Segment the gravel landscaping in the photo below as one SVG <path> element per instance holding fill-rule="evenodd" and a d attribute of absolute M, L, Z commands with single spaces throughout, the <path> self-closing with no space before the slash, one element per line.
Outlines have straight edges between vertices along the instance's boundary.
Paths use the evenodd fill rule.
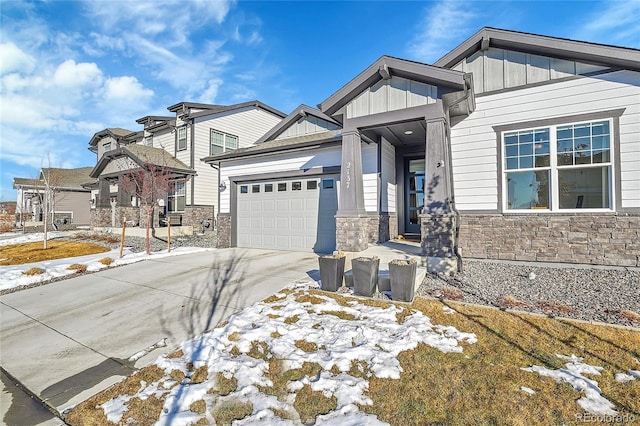
<path fill-rule="evenodd" d="M 533 266 L 503 262 L 495 262 L 475 260 L 464 260 L 464 271 L 454 277 L 431 275 L 429 273 L 415 294 L 439 298 L 535 312 L 552 316 L 566 317 L 589 321 L 598 321 L 621 325 L 640 326 L 640 270 L 633 268 L 572 267 L 563 265 L 543 266 Z"/>

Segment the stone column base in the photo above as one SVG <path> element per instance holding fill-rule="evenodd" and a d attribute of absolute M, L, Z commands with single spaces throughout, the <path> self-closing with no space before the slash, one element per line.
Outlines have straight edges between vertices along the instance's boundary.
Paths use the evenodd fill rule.
<path fill-rule="evenodd" d="M 357 252 L 362 251 L 368 248 L 369 234 L 369 216 L 336 216 L 336 248 L 338 251 Z"/>
<path fill-rule="evenodd" d="M 226 213 L 222 213 L 217 215 L 217 241 L 216 248 L 227 248 L 231 247 L 232 221 L 231 214 Z"/>
<path fill-rule="evenodd" d="M 427 259 L 427 268 L 428 272 L 445 273 L 452 275 L 457 271 L 457 257 L 455 252 L 456 238 L 456 216 L 451 214 L 446 215 L 420 215 L 421 227 L 421 241 L 422 253 Z"/>

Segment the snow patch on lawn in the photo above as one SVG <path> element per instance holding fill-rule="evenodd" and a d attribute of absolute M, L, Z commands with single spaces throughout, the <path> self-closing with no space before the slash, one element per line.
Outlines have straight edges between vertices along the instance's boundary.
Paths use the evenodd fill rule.
<path fill-rule="evenodd" d="M 166 257 L 215 250 L 208 248 L 180 247 L 172 249 L 169 254 L 166 249 L 148 255 L 144 252 L 132 253 L 129 248 L 124 248 L 123 257 L 119 259 L 119 248 L 106 252 L 90 255 L 44 261 L 18 265 L 2 266 L 0 270 L 0 290 L 4 290 L 44 282 L 52 279 L 75 274 L 76 272 L 67 268 L 73 264 L 87 264 L 87 271 L 93 272 L 110 267 L 124 265 L 146 260 L 154 260 Z M 24 275 L 24 272 L 33 267 L 41 268 L 44 272 L 36 275 Z M 100 260 L 107 257 L 113 258 L 113 263 L 109 265 L 101 264 Z M 11 244 L 24 242 L 20 236 L 11 240 Z M 42 233 L 38 239 L 42 241 Z M 31 233 L 24 237 L 31 237 Z"/>
<path fill-rule="evenodd" d="M 190 384 L 188 379 L 171 390 L 166 398 L 158 425 L 165 425 L 196 421 L 206 415 L 193 413 L 188 409 L 194 401 L 204 400 L 208 409 L 221 401 L 227 400 L 251 402 L 254 407 L 250 415 L 234 424 L 294 424 L 299 421 L 278 418 L 274 410 L 297 414 L 293 405 L 296 391 L 307 386 L 329 398 L 336 397 L 337 407 L 329 413 L 317 417 L 316 424 L 329 425 L 385 425 L 374 415 L 361 412 L 356 404 L 371 405 L 372 401 L 366 395 L 370 376 L 399 379 L 402 368 L 398 360 L 400 352 L 416 348 L 420 342 L 446 353 L 462 353 L 461 341 L 470 344 L 477 342 L 475 334 L 462 332 L 450 326 L 434 325 L 423 313 L 415 311 L 404 317 L 404 321 L 399 323 L 397 314 L 409 308 L 391 304 L 386 307 L 371 307 L 358 300 L 349 301 L 345 306 L 332 297 L 314 294 L 307 298 L 309 288 L 318 288 L 314 282 L 298 282 L 288 287 L 296 292 L 291 294 L 279 293 L 276 300 L 259 302 L 231 316 L 224 326 L 185 342 L 180 346 L 185 356 L 177 358 L 161 357 L 155 362 L 168 375 L 174 370 L 182 371 L 189 378 L 188 364 L 193 370 L 206 365 L 209 379 L 201 384 Z M 261 387 L 272 387 L 273 383 L 267 376 L 272 356 L 281 361 L 284 370 L 301 368 L 305 362 L 318 364 L 322 370 L 316 375 L 289 381 L 286 386 L 289 394 L 284 401 L 260 391 Z M 237 379 L 237 390 L 224 397 L 208 394 L 208 389 L 214 388 L 217 373 Z M 356 365 L 360 365 L 358 378 L 349 374 Z M 252 357 L 247 353 L 260 347 L 264 348 Z M 119 402 L 115 400 L 109 407 L 112 411 Z"/>
<path fill-rule="evenodd" d="M 535 372 L 542 376 L 552 378 L 557 382 L 570 384 L 576 391 L 585 393 L 585 396 L 577 400 L 578 405 L 585 410 L 593 414 L 614 416 L 619 413 L 614 409 L 615 405 L 601 395 L 602 393 L 596 381 L 588 378 L 582 374 L 600 375 L 604 367 L 590 365 L 582 362 L 584 358 L 578 357 L 574 355 L 567 356 L 556 354 L 557 357 L 568 361 L 565 365 L 567 369 L 562 369 L 552 370 L 545 367 L 535 365 L 527 368 L 522 368 L 523 371 Z"/>

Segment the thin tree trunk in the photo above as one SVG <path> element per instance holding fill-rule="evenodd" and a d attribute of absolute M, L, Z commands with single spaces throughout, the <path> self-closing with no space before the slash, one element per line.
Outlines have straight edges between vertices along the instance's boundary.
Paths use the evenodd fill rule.
<path fill-rule="evenodd" d="M 151 254 L 150 253 L 150 211 L 147 207 L 146 216 L 147 217 L 146 224 L 146 243 L 145 241 L 147 255 Z"/>

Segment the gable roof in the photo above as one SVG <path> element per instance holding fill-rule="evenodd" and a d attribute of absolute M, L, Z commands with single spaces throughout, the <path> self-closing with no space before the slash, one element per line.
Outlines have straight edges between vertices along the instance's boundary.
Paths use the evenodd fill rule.
<path fill-rule="evenodd" d="M 301 104 L 292 112 L 273 128 L 255 142 L 257 144 L 261 144 L 277 137 L 285 131 L 286 131 L 289 126 L 297 122 L 301 118 L 311 115 L 335 125 L 341 127 L 341 124 L 321 111 L 303 104 Z"/>
<path fill-rule="evenodd" d="M 83 167 L 81 168 L 68 169 L 62 168 L 42 168 L 38 179 L 20 178 L 14 178 L 13 186 L 15 190 L 19 187 L 43 187 L 45 183 L 45 177 L 50 178 L 50 183 L 58 189 L 62 189 L 78 191 L 85 191 L 84 185 L 95 181 L 89 176 L 94 167 Z"/>
<path fill-rule="evenodd" d="M 640 70 L 640 50 L 636 49 L 574 40 L 500 29 L 484 27 L 451 51 L 435 62 L 435 66 L 447 68 L 453 67 L 463 59 L 478 50 L 485 50 L 491 47 L 501 48 L 554 57 L 590 63 L 594 63 L 635 70 Z"/>
<path fill-rule="evenodd" d="M 150 124 L 153 122 L 163 121 L 165 122 L 169 121 L 174 120 L 174 116 L 146 116 L 136 120 L 136 123 L 141 124 Z"/>
<path fill-rule="evenodd" d="M 199 111 L 186 115 L 182 119 L 196 118 L 225 112 L 252 106 L 258 108 L 262 109 L 275 115 L 283 119 L 287 115 L 280 111 L 257 100 L 254 100 L 231 105 L 225 105 L 205 104 L 189 102 L 181 102 L 167 108 L 169 111 L 178 113 L 181 109 L 188 108 L 192 108 L 203 109 L 203 111 Z"/>
<path fill-rule="evenodd" d="M 95 133 L 89 142 L 90 146 L 96 146 L 101 139 L 105 137 L 110 136 L 119 141 L 119 140 L 136 132 L 127 129 L 119 128 L 108 128 Z"/>
<path fill-rule="evenodd" d="M 328 115 L 332 115 L 367 88 L 382 79 L 387 79 L 394 75 L 426 83 L 445 86 L 460 90 L 465 87 L 464 76 L 463 72 L 441 68 L 426 64 L 388 56 L 382 56 L 353 79 L 317 106 L 319 109 Z"/>
<path fill-rule="evenodd" d="M 136 144 L 128 145 L 106 152 L 91 171 L 90 176 L 94 178 L 99 177 L 102 172 L 109 163 L 114 159 L 128 157 L 141 167 L 141 168 L 148 164 L 164 167 L 179 175 L 195 175 L 196 172 L 174 157 L 164 149 Z"/>

